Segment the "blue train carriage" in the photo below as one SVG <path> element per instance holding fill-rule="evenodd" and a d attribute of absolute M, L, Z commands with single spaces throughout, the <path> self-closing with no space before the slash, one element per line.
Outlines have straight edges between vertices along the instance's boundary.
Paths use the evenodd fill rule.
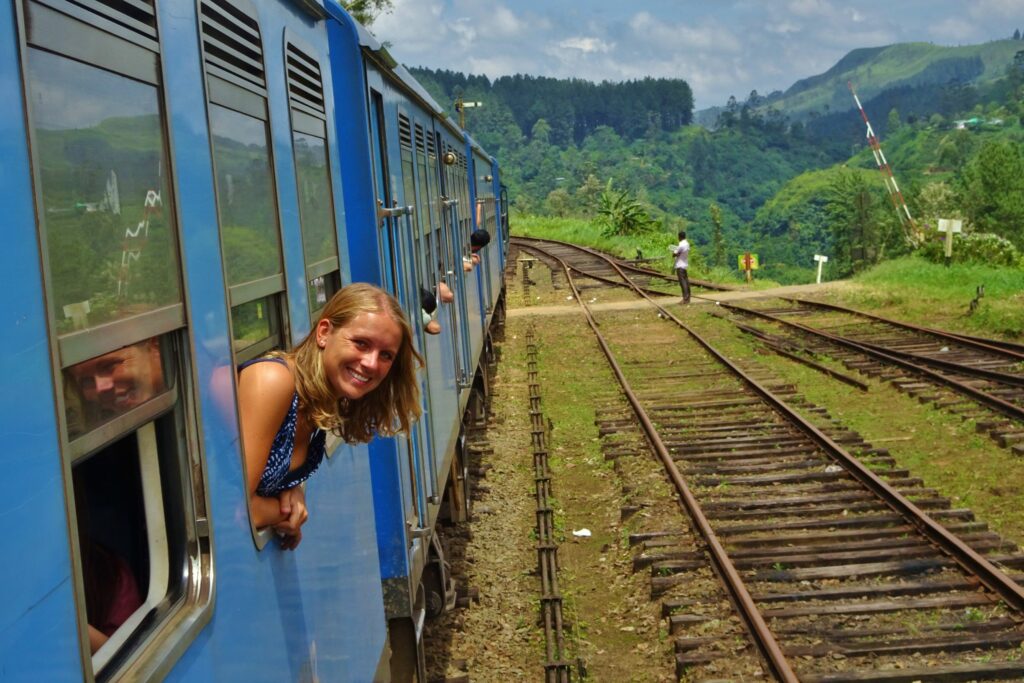
<path fill-rule="evenodd" d="M 453 302 L 437 304 L 441 333 L 432 336 L 416 323 L 417 344 L 427 363 L 420 375 L 425 415 L 408 438 L 378 439 L 371 444 L 371 465 L 381 575 L 394 681 L 423 675 L 422 627 L 428 614 L 437 614 L 454 603 L 455 593 L 437 530 L 438 520 L 462 521 L 469 513 L 465 488 L 464 419 L 477 418 L 486 389 L 483 365 L 485 335 L 500 297 L 504 241 L 492 240 L 479 268 L 463 269 L 464 259 L 471 262 L 470 236 L 474 229 L 493 223 L 492 236 L 499 231 L 500 211 L 495 209 L 495 193 L 500 191 L 496 162 L 480 151 L 406 71 L 396 63 L 375 38 L 332 3 L 327 5 L 334 19 L 328 24 L 336 110 L 365 112 L 365 123 L 357 116 L 336 118 L 346 185 L 344 196 L 351 252 L 357 251 L 353 239 L 372 246 L 378 257 L 352 261 L 352 278 L 383 283 L 402 303 L 411 320 L 421 320 L 421 291 L 437 294 L 445 286 L 454 294 Z M 474 178 L 474 164 L 482 168 L 479 181 Z M 478 195 L 483 209 L 473 211 Z M 358 172 L 371 167 L 372 175 Z"/>
<path fill-rule="evenodd" d="M 346 221 L 339 131 L 349 115 L 365 141 L 365 109 L 335 111 L 325 7 L 308 2 L 227 0 L 96 1 L 28 0 L 7 3 L 0 17 L 0 66 L 0 197 L 8 221 L 1 259 L 9 287 L 3 303 L 3 456 L 12 484 L 1 514 L 18 560 L 4 563 L 0 670 L 6 680 L 370 680 L 388 677 L 388 637 L 375 523 L 377 476 L 370 468 L 370 448 L 329 444 L 331 457 L 307 486 L 311 515 L 300 551 L 285 554 L 250 522 L 235 400 L 234 367 L 241 361 L 301 339 L 331 293 L 363 272 L 354 265 L 377 260 L 374 231 L 358 237 L 359 221 Z"/>

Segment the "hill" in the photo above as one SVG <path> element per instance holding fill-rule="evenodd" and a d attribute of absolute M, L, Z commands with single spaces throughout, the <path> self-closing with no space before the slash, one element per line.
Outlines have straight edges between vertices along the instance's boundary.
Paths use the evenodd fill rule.
<path fill-rule="evenodd" d="M 763 111 L 774 109 L 791 121 L 807 122 L 822 117 L 843 117 L 856 108 L 847 84 L 852 82 L 864 104 L 895 91 L 906 92 L 913 89 L 936 93 L 953 83 L 972 88 L 984 87 L 993 83 L 1003 76 L 1007 65 L 1013 62 L 1015 54 L 1024 48 L 1020 40 L 1006 39 L 975 45 L 948 47 L 925 43 L 906 43 L 852 50 L 827 71 L 798 81 L 784 92 L 778 91 L 759 99 L 756 106 Z M 728 104 L 695 111 L 694 118 L 696 123 L 712 129 Z"/>
<path fill-rule="evenodd" d="M 951 49 L 920 43 L 853 50 L 825 73 L 799 81 L 785 92 L 730 101 L 718 110 L 713 130 L 694 124 L 688 85 L 683 80 L 595 83 L 516 76 L 492 82 L 483 77 L 421 70 L 417 74 L 440 102 L 459 96 L 484 102 L 482 107 L 466 110 L 466 125 L 472 136 L 500 159 L 514 209 L 523 214 L 586 218 L 597 232 L 610 230 L 610 207 L 641 208 L 651 232 L 666 235 L 685 225 L 697 250 L 715 251 L 711 265 L 735 262 L 729 255 L 749 250 L 761 253 L 763 273 L 781 282 L 805 281 L 815 253 L 829 255 L 834 274 L 851 273 L 918 248 L 941 260 L 941 248 L 934 241 L 937 218 L 962 218 L 971 236 L 954 254 L 1008 264 L 1018 263 L 1024 235 L 1024 41 L 1005 40 Z M 918 227 L 901 224 L 887 195 L 846 82 L 854 81 Z M 627 231 L 635 231 L 642 221 L 632 221 Z"/>

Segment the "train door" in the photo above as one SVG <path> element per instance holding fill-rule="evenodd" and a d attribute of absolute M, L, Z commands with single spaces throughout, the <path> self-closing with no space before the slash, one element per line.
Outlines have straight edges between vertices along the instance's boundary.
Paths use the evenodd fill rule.
<path fill-rule="evenodd" d="M 378 221 L 381 267 L 384 279 L 384 287 L 396 297 L 411 320 L 415 320 L 410 311 L 418 314 L 418 296 L 411 298 L 406 276 L 409 271 L 409 267 L 403 267 L 403 252 L 401 239 L 403 225 L 407 223 L 408 212 L 405 207 L 400 207 L 395 198 L 395 189 L 391 185 L 383 88 L 380 77 L 367 73 L 371 82 L 370 93 L 370 129 L 374 171 L 374 183 L 377 195 Z M 422 529 L 427 523 L 426 502 L 418 484 L 422 470 L 414 440 L 402 435 L 397 435 L 398 452 L 405 455 L 408 467 L 403 468 L 401 475 L 403 498 L 403 508 L 408 529 Z"/>
<path fill-rule="evenodd" d="M 469 331 L 470 322 L 469 311 L 469 299 L 472 275 L 463 270 L 463 257 L 469 258 L 468 232 L 465 228 L 465 216 L 468 209 L 467 202 L 463 188 L 461 156 L 449 143 L 446 148 L 442 178 L 445 182 L 444 193 L 447 198 L 447 216 L 450 227 L 447 231 L 453 252 L 454 272 L 457 284 L 457 300 L 461 322 L 459 326 L 460 387 L 467 388 L 472 384 L 473 367 L 471 362 L 472 352 Z"/>
<path fill-rule="evenodd" d="M 497 237 L 495 227 L 491 218 L 493 210 L 493 194 L 490 190 L 489 181 L 491 177 L 489 171 L 489 165 L 482 163 L 480 157 L 475 153 L 469 157 L 470 171 L 470 176 L 473 180 L 471 188 L 475 222 L 474 229 L 486 230 L 493 238 Z M 486 313 L 492 309 L 493 303 L 493 295 L 492 270 L 495 266 L 489 257 L 492 249 L 488 247 L 480 250 L 480 263 L 482 286 L 481 297 L 486 309 L 483 319 L 486 325 Z"/>
<path fill-rule="evenodd" d="M 437 153 L 431 157 L 431 172 L 428 177 L 431 197 L 437 197 L 440 218 L 439 239 L 440 259 L 443 271 L 443 279 L 456 295 L 454 305 L 448 306 L 448 323 L 451 328 L 455 348 L 453 356 L 453 369 L 459 386 L 465 383 L 464 343 L 462 333 L 463 308 L 460 303 L 463 299 L 461 274 L 462 270 L 456 246 L 456 223 L 453 217 L 453 211 L 457 201 L 452 195 L 448 161 L 444 140 L 438 131 L 432 135 Z"/>
<path fill-rule="evenodd" d="M 430 250 L 427 232 L 429 217 L 421 208 L 426 204 L 419 199 L 416 188 L 416 168 L 414 156 L 414 136 L 417 154 L 422 154 L 424 149 L 422 125 L 416 124 L 416 136 L 409 115 L 399 110 L 398 119 L 401 181 L 404 202 L 412 211 L 405 211 L 402 235 L 406 268 L 415 306 L 414 310 L 409 311 L 418 347 L 429 367 L 429 353 L 425 330 L 422 323 L 421 290 L 431 291 L 434 286 L 426 265 Z M 426 463 L 429 475 L 424 482 L 429 503 L 437 504 L 440 498 L 437 492 L 435 450 L 433 440 L 431 398 L 426 369 L 418 370 L 421 396 L 426 418 L 418 422 L 412 433 L 414 449 L 420 456 L 420 460 Z M 423 519 L 421 527 L 428 526 L 429 519 Z"/>

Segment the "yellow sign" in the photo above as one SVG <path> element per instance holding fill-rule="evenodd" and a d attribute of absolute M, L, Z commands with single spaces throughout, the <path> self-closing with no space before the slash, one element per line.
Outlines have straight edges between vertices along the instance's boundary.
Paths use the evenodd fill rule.
<path fill-rule="evenodd" d="M 753 253 L 748 252 L 738 256 L 738 268 L 745 271 L 750 270 L 755 270 L 759 268 L 758 261 L 758 255 Z"/>

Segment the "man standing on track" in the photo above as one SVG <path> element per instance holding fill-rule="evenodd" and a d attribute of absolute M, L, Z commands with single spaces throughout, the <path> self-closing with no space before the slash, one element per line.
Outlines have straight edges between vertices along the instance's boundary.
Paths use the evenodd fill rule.
<path fill-rule="evenodd" d="M 680 240 L 677 246 L 671 248 L 675 259 L 675 269 L 681 287 L 682 295 L 682 303 L 687 304 L 690 302 L 690 289 L 688 279 L 688 259 L 690 248 L 689 242 L 687 241 L 685 231 L 679 231 L 678 236 Z"/>

